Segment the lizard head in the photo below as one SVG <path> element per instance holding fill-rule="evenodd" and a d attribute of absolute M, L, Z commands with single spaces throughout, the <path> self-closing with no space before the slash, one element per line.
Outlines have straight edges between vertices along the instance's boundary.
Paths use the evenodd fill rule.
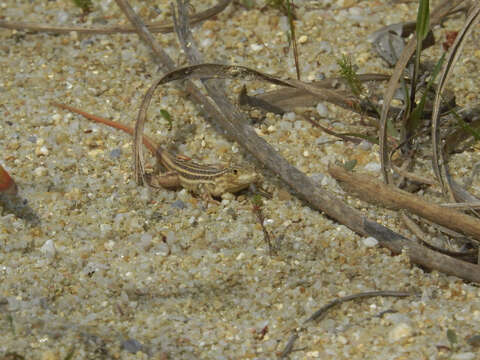
<path fill-rule="evenodd" d="M 235 166 L 231 166 L 224 170 L 226 170 L 222 175 L 216 178 L 214 183 L 210 185 L 209 193 L 214 197 L 219 197 L 225 193 L 235 193 L 240 191 L 248 187 L 252 184 L 260 181 L 261 177 L 254 169 L 242 167 Z"/>

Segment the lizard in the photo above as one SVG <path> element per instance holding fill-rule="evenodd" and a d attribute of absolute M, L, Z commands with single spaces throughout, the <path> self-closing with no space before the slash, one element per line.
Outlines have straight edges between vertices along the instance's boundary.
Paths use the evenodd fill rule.
<path fill-rule="evenodd" d="M 159 186 L 169 189 L 181 187 L 200 195 L 204 195 L 212 197 L 219 197 L 226 193 L 236 193 L 260 181 L 260 175 L 253 170 L 245 167 L 201 164 L 195 163 L 186 157 L 175 155 L 160 146 L 157 146 L 152 139 L 145 135 L 143 137 L 143 144 L 157 159 L 168 172 L 150 179 L 150 185 L 155 187 Z M 53 106 L 81 115 L 91 121 L 104 124 L 133 136 L 135 132 L 133 128 L 115 121 L 91 114 L 69 105 L 52 102 Z"/>

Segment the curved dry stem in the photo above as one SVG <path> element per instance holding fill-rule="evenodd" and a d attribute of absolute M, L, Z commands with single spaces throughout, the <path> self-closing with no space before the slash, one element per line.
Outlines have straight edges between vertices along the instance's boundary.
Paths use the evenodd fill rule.
<path fill-rule="evenodd" d="M 439 124 L 440 118 L 439 114 L 440 112 L 441 96 L 454 66 L 458 60 L 466 40 L 471 31 L 480 19 L 480 3 L 476 3 L 465 22 L 463 27 L 457 36 L 454 43 L 448 53 L 440 75 L 439 82 L 437 86 L 433 109 L 432 120 L 432 141 L 433 151 L 432 164 L 436 176 L 442 187 L 442 190 L 445 196 L 449 196 L 458 199 L 455 189 L 452 184 L 452 181 L 448 168 L 446 156 L 442 148 L 440 136 L 440 128 Z"/>

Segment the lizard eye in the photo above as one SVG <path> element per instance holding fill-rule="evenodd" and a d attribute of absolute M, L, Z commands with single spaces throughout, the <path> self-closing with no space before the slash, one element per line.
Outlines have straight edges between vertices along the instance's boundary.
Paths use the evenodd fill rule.
<path fill-rule="evenodd" d="M 236 169 L 232 169 L 233 174 L 236 175 L 238 174 L 238 170 Z"/>

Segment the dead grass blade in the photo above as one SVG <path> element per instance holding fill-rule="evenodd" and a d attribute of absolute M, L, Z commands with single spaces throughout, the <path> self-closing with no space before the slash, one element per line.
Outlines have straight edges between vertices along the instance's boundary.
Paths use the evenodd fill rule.
<path fill-rule="evenodd" d="M 4 28 L 16 30 L 53 33 L 66 33 L 74 31 L 79 33 L 88 34 L 104 34 L 127 33 L 135 33 L 137 30 L 132 26 L 123 26 L 119 25 L 113 26 L 90 26 L 90 27 L 67 25 L 66 26 L 42 24 L 43 23 L 17 22 L 13 22 L 0 20 L 0 28 Z M 219 13 L 225 9 L 232 0 L 222 0 L 216 5 L 203 11 L 191 16 L 191 23 L 194 24 L 201 22 Z M 174 31 L 173 24 L 171 23 L 152 23 L 146 25 L 149 31 L 153 33 L 169 33 Z"/>
<path fill-rule="evenodd" d="M 354 294 L 347 296 L 335 299 L 324 306 L 318 310 L 307 319 L 303 322 L 302 327 L 293 330 L 291 335 L 285 346 L 283 351 L 280 353 L 279 358 L 282 359 L 286 358 L 293 350 L 293 346 L 295 342 L 298 338 L 298 333 L 307 331 L 306 325 L 311 322 L 320 320 L 324 318 L 329 310 L 346 302 L 354 300 L 375 297 L 408 297 L 414 295 L 413 293 L 396 291 L 374 291 L 370 292 L 366 292 Z"/>
<path fill-rule="evenodd" d="M 402 213 L 401 218 L 406 227 L 427 247 L 431 249 L 440 253 L 466 261 L 474 264 L 477 262 L 478 250 L 476 249 L 464 251 L 453 251 L 442 248 L 431 244 L 426 240 L 428 237 L 414 220 L 404 213 Z"/>
<path fill-rule="evenodd" d="M 458 34 L 453 45 L 450 48 L 444 65 L 442 69 L 436 91 L 432 117 L 432 139 L 433 153 L 432 164 L 436 176 L 442 187 L 442 190 L 445 196 L 450 196 L 456 200 L 461 200 L 455 189 L 452 185 L 452 180 L 448 168 L 448 163 L 440 141 L 440 129 L 439 122 L 440 120 L 439 111 L 441 100 L 441 96 L 454 66 L 460 57 L 463 46 L 474 25 L 476 25 L 480 19 L 480 3 L 477 2 L 469 14 L 462 29 Z"/>
<path fill-rule="evenodd" d="M 400 79 L 412 55 L 414 54 L 416 46 L 416 37 L 412 37 L 403 50 L 393 72 L 385 92 L 383 105 L 380 118 L 380 133 L 379 137 L 380 151 L 381 169 L 384 181 L 387 183 L 391 183 L 391 178 L 389 158 L 389 151 L 387 141 L 387 118 L 391 102 L 393 98 Z M 430 21 L 430 28 L 439 23 L 443 18 L 447 14 L 456 8 L 456 7 L 464 1 L 462 0 L 457 1 L 445 0 L 432 11 Z"/>
<path fill-rule="evenodd" d="M 316 97 L 318 101 L 328 101 L 337 104 L 347 104 L 349 109 L 358 111 L 361 107 L 360 102 L 354 96 L 345 95 L 333 90 L 325 88 L 319 88 L 308 83 L 293 79 L 281 79 L 276 77 L 247 67 L 236 65 L 228 65 L 208 63 L 201 64 L 183 67 L 166 74 L 160 84 L 165 84 L 169 82 L 187 79 L 232 79 L 248 81 L 258 80 L 269 82 L 273 84 L 299 89 Z"/>
<path fill-rule="evenodd" d="M 244 102 L 252 106 L 256 106 L 261 107 L 268 111 L 275 112 L 270 110 L 268 106 L 263 105 L 265 102 L 274 108 L 279 108 L 283 110 L 282 112 L 291 111 L 298 107 L 308 107 L 315 106 L 319 102 L 318 97 L 313 95 L 309 92 L 298 88 L 283 88 L 276 90 L 272 90 L 256 96 L 245 96 Z M 331 89 L 333 93 L 331 93 L 332 97 L 326 95 L 326 101 L 342 107 L 346 109 L 355 111 L 356 107 L 352 109 L 351 102 L 343 102 L 343 99 L 349 99 L 354 95 L 349 91 L 335 88 L 340 84 L 345 84 L 345 79 L 338 77 L 312 82 L 308 84 L 321 89 Z M 389 75 L 379 74 L 359 74 L 358 78 L 361 82 L 365 82 L 374 81 L 372 82 L 386 81 L 390 78 Z M 377 117 L 377 113 L 361 102 L 357 104 L 360 106 L 359 114 Z"/>

